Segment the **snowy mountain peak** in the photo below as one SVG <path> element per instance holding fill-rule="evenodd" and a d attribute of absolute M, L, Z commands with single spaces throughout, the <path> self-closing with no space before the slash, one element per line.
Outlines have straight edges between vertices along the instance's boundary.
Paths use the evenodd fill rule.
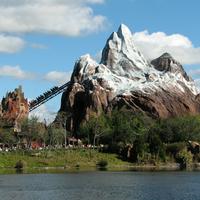
<path fill-rule="evenodd" d="M 135 73 L 142 70 L 143 71 L 145 67 L 150 67 L 149 63 L 147 62 L 143 56 L 137 49 L 134 44 L 132 34 L 128 27 L 122 24 L 119 28 L 117 32 L 112 33 L 108 40 L 107 41 L 102 53 L 101 65 L 102 64 L 108 66 L 111 71 L 116 74 L 122 76 L 126 77 L 131 79 L 135 77 Z"/>
<path fill-rule="evenodd" d="M 154 60 L 149 64 L 135 46 L 132 37 L 131 31 L 126 26 L 122 24 L 119 28 L 117 32 L 113 32 L 107 41 L 102 53 L 102 58 L 100 64 L 96 63 L 89 55 L 82 56 L 79 61 L 76 62 L 73 74 L 71 80 L 82 84 L 91 81 L 97 85 L 99 80 L 103 80 L 104 84 L 103 88 L 107 90 L 112 90 L 116 95 L 125 94 L 129 94 L 134 91 L 138 91 L 150 94 L 159 91 L 165 90 L 170 91 L 174 91 L 174 93 L 184 93 L 188 90 L 194 94 L 199 93 L 193 82 L 188 76 L 184 70 L 181 64 L 174 59 L 169 53 L 165 53 L 158 58 Z"/>
<path fill-rule="evenodd" d="M 123 24 L 122 23 L 118 29 L 117 33 L 118 37 L 125 40 L 129 39 L 132 40 L 132 34 L 130 30 L 126 25 Z"/>

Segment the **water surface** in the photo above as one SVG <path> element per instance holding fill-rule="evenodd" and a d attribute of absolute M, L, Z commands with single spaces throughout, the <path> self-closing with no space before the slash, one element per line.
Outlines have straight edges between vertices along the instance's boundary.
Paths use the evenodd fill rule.
<path fill-rule="evenodd" d="M 0 175 L 0 199 L 3 200 L 76 200 L 163 200 L 200 200 L 200 172 L 82 172 L 80 173 L 50 174 L 22 174 Z"/>

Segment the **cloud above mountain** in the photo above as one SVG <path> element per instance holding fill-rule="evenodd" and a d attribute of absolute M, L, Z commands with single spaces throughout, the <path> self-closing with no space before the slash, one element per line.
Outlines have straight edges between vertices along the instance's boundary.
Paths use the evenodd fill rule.
<path fill-rule="evenodd" d="M 184 35 L 178 34 L 167 35 L 166 33 L 162 32 L 149 33 L 148 31 L 144 31 L 140 32 L 133 33 L 133 37 L 135 44 L 142 53 L 150 60 L 154 59 L 158 57 L 162 54 L 166 52 L 170 53 L 177 60 L 183 64 L 187 64 L 189 65 L 196 64 L 200 64 L 200 47 L 195 47 L 190 39 Z"/>
<path fill-rule="evenodd" d="M 95 14 L 92 7 L 92 4 L 100 4 L 104 2 L 104 0 L 45 0 L 0 0 L 0 32 L 7 33 L 29 33 L 36 32 L 34 33 L 54 34 L 68 36 L 77 36 L 101 30 L 105 25 L 106 21 L 106 17 L 101 15 Z"/>

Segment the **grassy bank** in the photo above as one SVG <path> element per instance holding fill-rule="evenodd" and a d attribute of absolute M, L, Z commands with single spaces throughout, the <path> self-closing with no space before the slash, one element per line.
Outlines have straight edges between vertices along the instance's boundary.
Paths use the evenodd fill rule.
<path fill-rule="evenodd" d="M 92 167 L 96 167 L 96 166 L 99 162 L 103 160 L 107 161 L 108 165 L 108 167 L 117 167 L 128 166 L 131 164 L 122 160 L 118 158 L 116 154 L 112 154 L 100 153 L 94 150 L 85 150 L 83 149 L 79 150 L 75 149 L 77 150 L 55 150 L 33 151 L 25 151 L 5 152 L 1 152 L 0 155 L 0 168 L 14 168 L 19 160 L 23 161 L 25 169 L 26 168 L 49 167 L 57 167 L 72 168 L 77 167 L 81 168 Z"/>
<path fill-rule="evenodd" d="M 0 174 L 5 174 L 16 173 L 16 168 L 17 163 L 23 163 L 22 169 L 24 173 L 56 173 L 71 172 L 79 170 L 80 171 L 93 171 L 100 167 L 102 167 L 101 164 L 105 164 L 105 169 L 103 165 L 103 169 L 118 171 L 125 171 L 129 170 L 138 171 L 169 171 L 180 170 L 180 165 L 171 161 L 163 162 L 155 162 L 154 164 L 142 163 L 133 163 L 121 160 L 116 154 L 104 153 L 99 152 L 95 150 L 80 149 L 72 150 L 66 150 L 53 150 L 31 151 L 22 151 L 4 152 L 0 152 Z M 200 170 L 200 164 L 196 164 L 192 163 L 190 170 Z"/>

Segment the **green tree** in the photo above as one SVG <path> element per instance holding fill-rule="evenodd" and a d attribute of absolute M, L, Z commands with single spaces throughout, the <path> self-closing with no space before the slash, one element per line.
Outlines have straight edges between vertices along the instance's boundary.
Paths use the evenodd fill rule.
<path fill-rule="evenodd" d="M 79 135 L 83 137 L 87 138 L 87 140 L 89 144 L 93 144 L 93 146 L 97 146 L 96 145 L 100 140 L 102 138 L 108 136 L 111 130 L 108 122 L 108 118 L 103 114 L 99 116 L 95 116 L 91 117 L 89 121 L 82 124 L 80 128 L 80 133 Z"/>
<path fill-rule="evenodd" d="M 113 138 L 112 138 L 114 142 L 122 142 L 125 144 L 133 144 L 135 140 L 139 139 L 146 139 L 144 138 L 148 131 L 151 126 L 152 122 L 152 120 L 146 116 L 143 115 L 138 113 L 133 113 L 130 111 L 126 110 L 120 111 L 114 110 L 111 116 L 111 121 L 113 133 Z"/>
<path fill-rule="evenodd" d="M 24 121 L 21 124 L 21 131 L 20 135 L 24 138 L 25 138 L 27 143 L 27 147 L 30 148 L 31 146 L 31 142 L 34 141 L 43 141 L 45 133 L 46 133 L 45 130 L 44 124 L 38 122 L 38 118 L 34 116 L 33 117 L 22 120 Z"/>
<path fill-rule="evenodd" d="M 164 145 L 161 140 L 159 136 L 155 131 L 154 133 L 152 128 L 151 131 L 149 133 L 148 140 L 150 153 L 156 157 L 157 158 L 163 157 L 161 158 L 165 159 L 165 149 Z"/>
<path fill-rule="evenodd" d="M 160 135 L 160 139 L 165 143 L 183 142 L 187 142 L 189 140 L 195 140 L 200 141 L 200 117 L 198 116 L 183 116 L 185 117 L 181 117 L 171 118 L 167 119 L 159 120 L 154 127 L 154 131 Z"/>
<path fill-rule="evenodd" d="M 14 134 L 13 129 L 3 128 L 5 129 L 1 129 L 0 134 L 0 142 L 10 147 L 14 146 L 13 145 L 17 143 L 17 139 L 15 135 Z"/>
<path fill-rule="evenodd" d="M 54 125 L 50 125 L 48 128 L 48 130 L 49 144 L 52 146 L 56 146 L 56 145 L 58 146 L 64 144 L 65 138 L 65 132 L 66 132 L 64 128 L 62 127 L 55 127 Z"/>

